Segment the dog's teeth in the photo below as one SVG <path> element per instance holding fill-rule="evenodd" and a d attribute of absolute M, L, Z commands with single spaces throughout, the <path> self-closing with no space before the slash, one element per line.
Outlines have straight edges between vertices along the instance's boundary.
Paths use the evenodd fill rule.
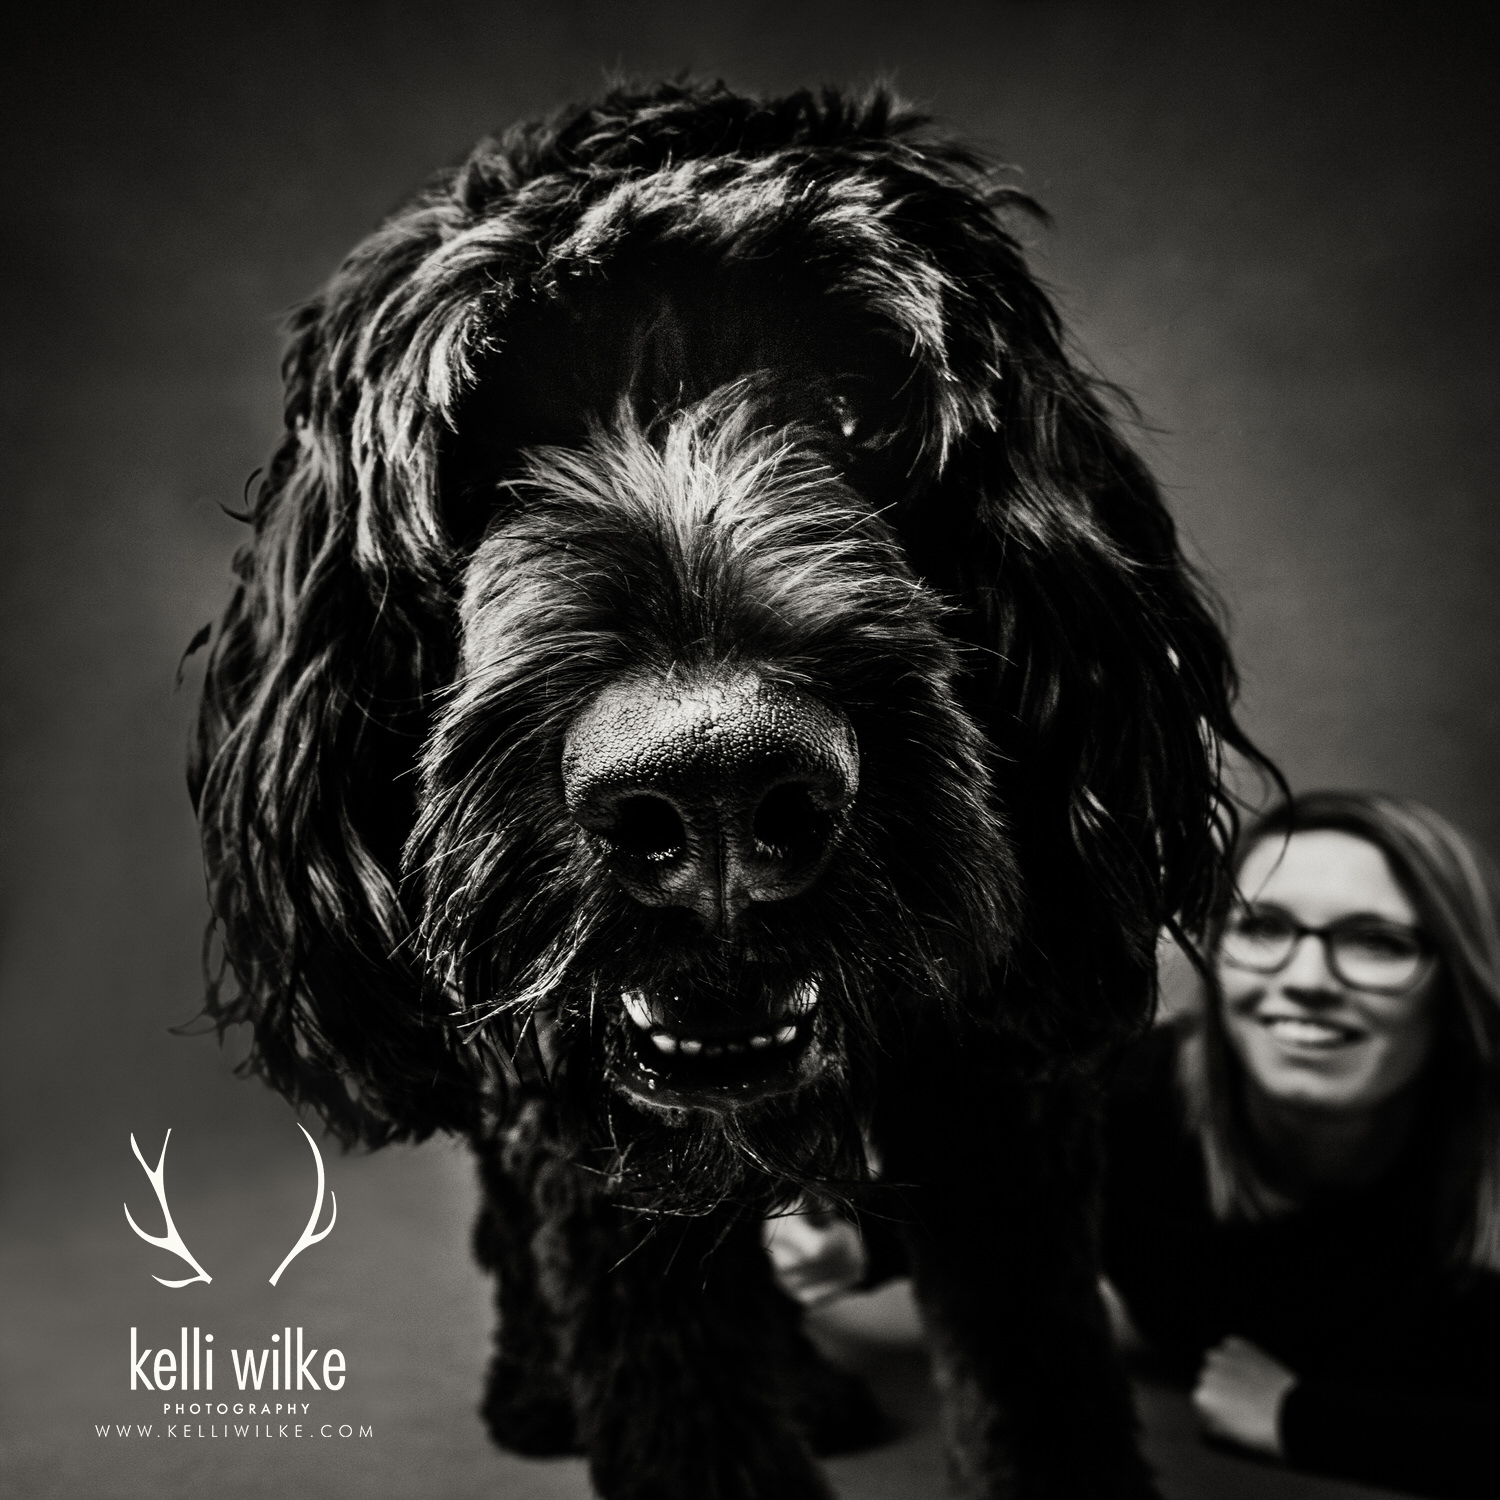
<path fill-rule="evenodd" d="M 763 1048 L 772 1045 L 772 1037 L 767 1034 L 754 1034 L 748 1040 L 749 1046 L 753 1048 Z"/>
<path fill-rule="evenodd" d="M 665 1033 L 657 1032 L 651 1034 L 651 1042 L 661 1053 L 670 1054 L 677 1052 L 679 1045 L 677 1039 Z"/>
<path fill-rule="evenodd" d="M 696 1055 L 704 1050 L 704 1043 L 698 1039 L 685 1038 L 679 1041 L 678 1045 L 683 1053 L 690 1055 Z"/>
<path fill-rule="evenodd" d="M 795 1039 L 797 1028 L 793 1025 L 788 1025 L 779 1029 L 774 1035 L 774 1041 L 779 1045 L 786 1045 Z"/>
<path fill-rule="evenodd" d="M 644 996 L 637 991 L 624 991 L 621 997 L 622 1003 L 631 1019 L 640 1029 L 649 1031 L 655 1022 L 648 1004 Z"/>

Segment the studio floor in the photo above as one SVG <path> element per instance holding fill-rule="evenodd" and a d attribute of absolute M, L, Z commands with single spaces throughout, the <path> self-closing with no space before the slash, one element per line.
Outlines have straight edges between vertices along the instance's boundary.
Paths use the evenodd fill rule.
<path fill-rule="evenodd" d="M 4 1316 L 0 1339 L 0 1491 L 27 1500 L 174 1500 L 178 1497 L 449 1497 L 453 1500 L 581 1500 L 591 1494 L 581 1460 L 524 1461 L 490 1447 L 475 1414 L 490 1326 L 488 1291 L 466 1251 L 474 1191 L 466 1156 L 444 1144 L 348 1158 L 324 1151 L 339 1216 L 333 1235 L 299 1255 L 274 1289 L 267 1277 L 305 1222 L 315 1188 L 312 1158 L 296 1135 L 267 1168 L 232 1162 L 228 1150 L 173 1143 L 168 1179 L 175 1224 L 215 1280 L 187 1288 L 163 1289 L 149 1278 L 189 1273 L 130 1234 L 119 1205 L 122 1194 L 144 1228 L 161 1225 L 149 1184 L 128 1156 L 119 1174 L 105 1179 L 22 1183 L 11 1195 L 3 1242 Z M 820 1334 L 838 1356 L 864 1373 L 902 1430 L 893 1444 L 828 1464 L 836 1492 L 847 1500 L 940 1496 L 945 1492 L 935 1404 L 908 1286 L 898 1283 L 873 1295 L 848 1298 L 817 1315 Z M 163 1412 L 162 1394 L 129 1389 L 131 1328 L 141 1347 L 178 1347 L 182 1326 L 216 1334 L 215 1399 L 236 1399 L 229 1352 L 268 1347 L 279 1329 L 301 1330 L 305 1347 L 340 1348 L 349 1370 L 341 1392 L 261 1393 L 266 1405 L 306 1405 L 306 1411 L 190 1419 Z M 1176 1392 L 1148 1385 L 1138 1392 L 1148 1450 L 1167 1500 L 1365 1500 L 1377 1492 L 1299 1475 L 1207 1449 L 1197 1439 L 1186 1400 Z"/>

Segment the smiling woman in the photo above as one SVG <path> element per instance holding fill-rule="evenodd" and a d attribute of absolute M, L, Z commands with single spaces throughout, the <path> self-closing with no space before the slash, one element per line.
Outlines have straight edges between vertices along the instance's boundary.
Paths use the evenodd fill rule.
<path fill-rule="evenodd" d="M 1231 910 L 1218 939 L 1218 973 L 1227 1037 L 1246 1074 L 1245 1102 L 1256 1137 L 1269 1144 L 1280 1141 L 1283 1170 L 1305 1178 L 1342 1181 L 1374 1175 L 1404 1134 L 1413 1103 L 1412 1085 L 1431 1056 L 1439 974 L 1418 917 L 1379 846 L 1335 827 L 1259 839 L 1237 873 L 1240 899 Z"/>
<path fill-rule="evenodd" d="M 1500 1064 L 1500 950 L 1495 877 L 1483 855 L 1433 811 L 1407 800 L 1318 792 L 1280 806 L 1247 830 L 1238 849 L 1236 891 L 1211 933 L 1213 986 L 1201 1013 L 1153 1035 L 1126 1069 L 1112 1108 L 1103 1254 L 1110 1277 L 1149 1346 L 1196 1381 L 1194 1400 L 1207 1434 L 1307 1467 L 1436 1495 L 1494 1495 L 1500 1472 Z"/>

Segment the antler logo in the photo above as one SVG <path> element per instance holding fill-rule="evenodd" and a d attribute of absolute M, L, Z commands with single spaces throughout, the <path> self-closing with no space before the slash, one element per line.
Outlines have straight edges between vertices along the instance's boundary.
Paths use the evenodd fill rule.
<path fill-rule="evenodd" d="M 336 1221 L 336 1197 L 330 1189 L 331 1210 L 329 1222 L 325 1228 L 318 1232 L 314 1230 L 321 1213 L 325 1188 L 325 1173 L 321 1156 L 312 1136 L 298 1123 L 313 1153 L 317 1172 L 317 1196 L 309 1220 L 298 1241 L 269 1280 L 271 1285 L 275 1286 L 282 1273 L 294 1258 L 304 1249 L 323 1240 L 331 1231 Z"/>
<path fill-rule="evenodd" d="M 171 1251 L 194 1269 L 196 1275 L 178 1280 L 168 1280 L 159 1276 L 152 1277 L 167 1288 L 179 1288 L 198 1282 L 211 1283 L 212 1278 L 191 1254 L 172 1220 L 164 1185 L 164 1163 L 171 1132 L 168 1128 L 156 1168 L 148 1167 L 132 1132 L 130 1139 L 133 1152 L 151 1183 L 164 1217 L 166 1233 L 160 1237 L 147 1233 L 134 1221 L 127 1204 L 123 1205 L 127 1221 L 137 1236 L 153 1246 Z M 337 1212 L 336 1195 L 328 1189 L 331 1208 L 329 1223 L 319 1232 L 315 1228 L 322 1211 L 326 1183 L 324 1166 L 315 1141 L 299 1122 L 299 1127 L 313 1152 L 317 1174 L 317 1195 L 311 1216 L 296 1244 L 268 1280 L 274 1287 L 291 1261 L 305 1249 L 325 1239 L 335 1225 Z"/>
<path fill-rule="evenodd" d="M 146 1233 L 135 1222 L 126 1203 L 124 1207 L 127 1220 L 135 1233 L 148 1243 L 170 1251 L 192 1266 L 197 1275 L 172 1282 L 158 1276 L 153 1276 L 159 1283 L 170 1288 L 184 1287 L 198 1281 L 209 1283 L 213 1280 L 199 1264 L 187 1248 L 173 1222 L 164 1187 L 164 1161 L 171 1133 L 169 1128 L 155 1169 L 148 1167 L 132 1133 L 130 1138 L 132 1149 L 151 1183 L 165 1219 L 166 1234 L 159 1237 Z"/>

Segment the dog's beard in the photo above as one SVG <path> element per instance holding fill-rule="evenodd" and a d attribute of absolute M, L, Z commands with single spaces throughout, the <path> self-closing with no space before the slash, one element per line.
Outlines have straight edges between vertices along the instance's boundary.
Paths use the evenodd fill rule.
<path fill-rule="evenodd" d="M 873 1081 L 872 1058 L 828 1016 L 817 1042 L 821 1063 L 813 1079 L 790 1091 L 770 1094 L 734 1110 L 643 1108 L 637 1097 L 608 1083 L 619 1042 L 618 1028 L 564 1054 L 552 1072 L 552 1086 L 561 1122 L 573 1142 L 577 1164 L 598 1175 L 608 1194 L 621 1203 L 649 1215 L 696 1216 L 730 1203 L 747 1212 L 765 1214 L 790 1204 L 805 1190 L 824 1198 L 846 1199 L 867 1176 L 865 1140 Z"/>
<path fill-rule="evenodd" d="M 825 1198 L 844 1198 L 865 1176 L 864 1134 L 883 1056 L 903 1048 L 905 1029 L 946 1013 L 955 1026 L 972 1021 L 993 981 L 1006 930 L 1002 902 L 1011 890 L 1005 852 L 984 815 L 944 825 L 944 861 L 908 859 L 901 835 L 871 816 L 849 831 L 824 878 L 794 899 L 749 908 L 731 939 L 708 933 L 690 910 L 642 906 L 614 881 L 587 840 L 530 781 L 508 782 L 511 789 L 500 806 L 469 787 L 450 807 L 449 847 L 471 851 L 469 860 L 434 865 L 458 878 L 430 883 L 427 903 L 444 918 L 429 931 L 427 962 L 459 1004 L 457 1025 L 479 1053 L 496 1052 L 504 1069 L 545 1080 L 576 1159 L 622 1201 L 655 1214 L 700 1214 L 728 1201 L 766 1212 L 807 1190 Z M 785 1019 L 814 992 L 817 1008 L 802 1018 L 785 1084 L 746 1100 L 650 1098 L 630 1084 L 633 1055 L 651 1046 L 626 1001 L 641 996 L 675 1026 L 672 1002 L 685 997 L 699 1018 L 718 1005 L 742 1035 L 779 1030 L 757 1016 Z"/>
<path fill-rule="evenodd" d="M 653 1214 L 701 1214 L 727 1201 L 765 1212 L 807 1190 L 826 1198 L 843 1198 L 866 1177 L 864 1137 L 883 1049 L 900 1047 L 902 1029 L 919 1011 L 960 1010 L 960 991 L 978 977 L 941 949 L 894 893 L 879 882 L 855 843 L 836 874 L 774 917 L 750 920 L 735 944 L 709 940 L 686 911 L 641 908 L 578 852 L 560 863 L 582 882 L 550 881 L 511 909 L 503 940 L 457 946 L 447 957 L 471 995 L 483 995 L 462 1021 L 477 1050 L 499 1053 L 503 1068 L 544 1078 L 578 1161 L 622 1201 Z M 624 997 L 693 994 L 700 1005 L 753 1013 L 814 990 L 817 998 L 784 1083 L 743 1100 L 667 1090 L 659 1102 L 642 1090 L 635 1057 L 647 1045 Z"/>

